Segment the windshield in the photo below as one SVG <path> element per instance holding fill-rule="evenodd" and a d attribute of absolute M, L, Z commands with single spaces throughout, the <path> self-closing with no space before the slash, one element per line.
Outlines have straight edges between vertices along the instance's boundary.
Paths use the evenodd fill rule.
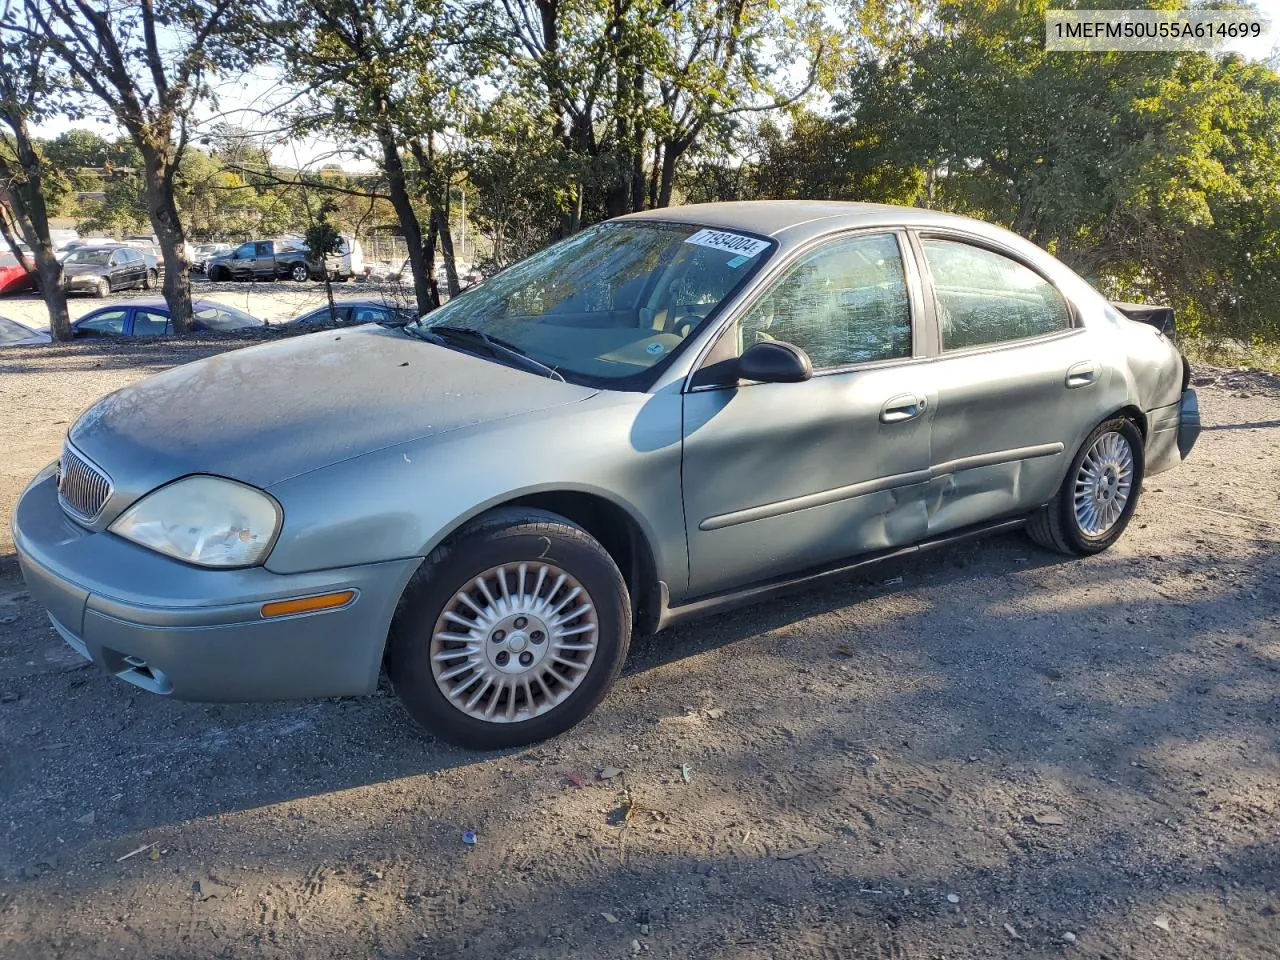
<path fill-rule="evenodd" d="M 32 331 L 4 317 L 0 317 L 0 344 L 15 343 L 33 336 Z"/>
<path fill-rule="evenodd" d="M 774 243 L 743 233 L 648 221 L 625 221 L 600 224 L 546 249 L 473 288 L 411 325 L 425 331 L 446 327 L 478 331 L 504 343 L 574 381 L 617 389 L 644 389 L 656 373 L 765 260 Z"/>
<path fill-rule="evenodd" d="M 70 263 L 100 265 L 106 265 L 112 251 L 102 250 L 77 250 L 69 255 L 64 262 Z"/>

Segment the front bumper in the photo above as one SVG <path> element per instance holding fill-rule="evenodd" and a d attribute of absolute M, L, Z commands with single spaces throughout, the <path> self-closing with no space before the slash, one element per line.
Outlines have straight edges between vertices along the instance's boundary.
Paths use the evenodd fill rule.
<path fill-rule="evenodd" d="M 105 671 L 149 691 L 188 700 L 245 701 L 367 694 L 376 688 L 387 631 L 399 597 L 421 558 L 286 575 L 274 574 L 264 568 L 213 570 L 193 567 L 138 546 L 112 534 L 90 532 L 72 522 L 59 507 L 54 477 L 42 474 L 24 493 L 14 511 L 13 535 L 23 575 L 31 595 L 45 607 L 56 630 L 68 644 Z M 356 597 L 346 606 L 329 611 L 263 619 L 260 607 L 266 601 L 352 590 Z"/>
<path fill-rule="evenodd" d="M 1148 416 L 1150 424 L 1146 455 L 1146 476 L 1154 475 L 1178 465 L 1189 455 L 1200 435 L 1202 427 L 1197 395 L 1194 389 L 1185 389 L 1177 403 L 1151 411 Z"/>
<path fill-rule="evenodd" d="M 65 292 L 92 292 L 96 291 L 98 284 L 102 278 L 98 276 L 90 275 L 79 275 L 66 278 L 62 281 L 62 287 Z"/>

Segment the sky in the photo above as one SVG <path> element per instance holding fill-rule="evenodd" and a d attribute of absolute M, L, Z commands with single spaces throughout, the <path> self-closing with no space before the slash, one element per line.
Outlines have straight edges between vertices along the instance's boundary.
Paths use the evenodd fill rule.
<path fill-rule="evenodd" d="M 274 125 L 269 111 L 287 100 L 290 92 L 282 83 L 275 68 L 263 67 L 246 75 L 214 85 L 218 108 L 207 110 L 200 126 L 205 132 L 221 120 L 270 137 Z M 279 142 L 272 149 L 272 161 L 279 166 L 313 168 L 328 163 L 338 163 L 350 172 L 374 170 L 373 162 L 332 142 L 321 139 L 285 142 L 279 136 L 271 138 Z M 1280 0 L 1254 0 L 1254 6 L 1270 22 L 1269 31 L 1258 39 L 1234 41 L 1226 47 L 1252 59 L 1265 59 L 1280 54 Z M 53 137 L 73 127 L 88 127 L 105 136 L 119 136 L 118 126 L 105 121 L 55 119 L 38 126 L 35 132 L 40 137 Z M 198 142 L 200 130 L 192 139 Z"/>

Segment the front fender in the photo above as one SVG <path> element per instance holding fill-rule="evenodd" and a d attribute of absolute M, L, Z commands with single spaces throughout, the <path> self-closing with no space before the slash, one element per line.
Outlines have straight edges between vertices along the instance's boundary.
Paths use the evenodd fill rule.
<path fill-rule="evenodd" d="M 651 395 L 602 392 L 587 400 L 389 447 L 292 478 L 267 488 L 281 502 L 285 518 L 281 534 L 265 566 L 279 574 L 426 555 L 468 520 L 493 507 L 531 494 L 558 491 L 580 492 L 608 500 L 626 512 L 649 541 L 659 579 L 681 587 L 687 582 L 688 566 L 680 483 L 681 395 L 674 389 Z"/>

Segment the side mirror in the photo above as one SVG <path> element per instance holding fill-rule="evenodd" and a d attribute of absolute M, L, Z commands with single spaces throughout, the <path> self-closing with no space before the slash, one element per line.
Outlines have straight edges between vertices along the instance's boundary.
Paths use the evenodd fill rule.
<path fill-rule="evenodd" d="M 806 381 L 812 377 L 813 371 L 811 359 L 801 348 L 783 341 L 762 341 L 754 344 L 742 353 L 737 362 L 737 375 L 742 379 L 768 383 L 790 383 Z"/>

